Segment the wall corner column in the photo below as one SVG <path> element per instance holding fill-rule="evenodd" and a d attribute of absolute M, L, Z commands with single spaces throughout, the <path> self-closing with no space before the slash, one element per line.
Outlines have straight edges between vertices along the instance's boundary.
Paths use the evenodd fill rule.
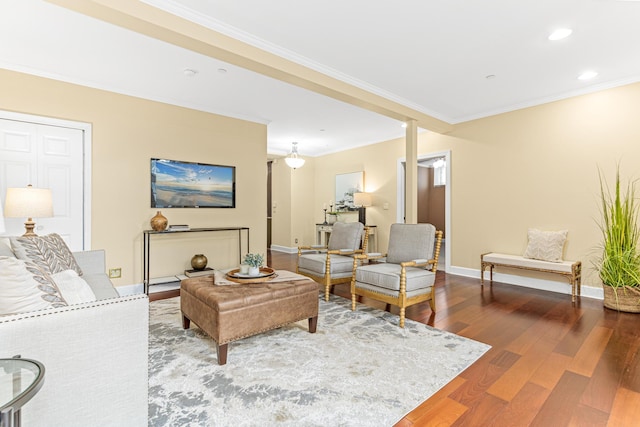
<path fill-rule="evenodd" d="M 417 120 L 408 120 L 406 130 L 406 142 L 405 187 L 405 223 L 410 224 L 416 224 L 418 212 L 417 199 L 418 187 L 417 164 Z"/>

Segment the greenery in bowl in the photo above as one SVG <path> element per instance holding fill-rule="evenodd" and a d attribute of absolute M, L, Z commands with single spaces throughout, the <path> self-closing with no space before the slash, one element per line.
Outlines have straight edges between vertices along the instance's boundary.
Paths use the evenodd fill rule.
<path fill-rule="evenodd" d="M 247 253 L 244 258 L 243 263 L 248 265 L 252 267 L 261 267 L 263 264 L 264 260 L 264 256 L 261 254 L 257 254 Z"/>
<path fill-rule="evenodd" d="M 600 172 L 599 176 L 601 192 L 601 221 L 599 225 L 603 235 L 602 250 L 602 257 L 595 262 L 602 283 L 615 289 L 629 287 L 635 288 L 640 287 L 640 256 L 638 252 L 638 243 L 640 239 L 640 230 L 638 226 L 638 206 L 636 202 L 636 193 L 635 182 L 630 182 L 624 191 L 621 187 L 619 167 L 616 172 L 615 190 L 612 194 Z"/>

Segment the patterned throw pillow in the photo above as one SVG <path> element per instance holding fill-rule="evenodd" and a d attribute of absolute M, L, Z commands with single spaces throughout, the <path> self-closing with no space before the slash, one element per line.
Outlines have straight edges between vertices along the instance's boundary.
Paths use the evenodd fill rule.
<path fill-rule="evenodd" d="M 523 256 L 525 258 L 554 262 L 562 262 L 563 258 L 563 250 L 566 239 L 567 238 L 568 230 L 555 231 L 542 231 L 535 229 L 528 229 L 528 245 Z"/>
<path fill-rule="evenodd" d="M 0 256 L 0 315 L 4 315 L 67 306 L 67 303 L 61 295 L 58 288 L 49 275 L 44 272 L 33 263 L 12 257 L 6 257 Z"/>
<path fill-rule="evenodd" d="M 45 236 L 23 237 L 11 237 L 11 244 L 16 257 L 21 260 L 30 261 L 34 263 L 45 272 L 51 275 L 57 273 L 70 269 L 74 270 L 81 277 L 82 272 L 73 255 L 64 241 L 58 234 L 53 233 Z"/>

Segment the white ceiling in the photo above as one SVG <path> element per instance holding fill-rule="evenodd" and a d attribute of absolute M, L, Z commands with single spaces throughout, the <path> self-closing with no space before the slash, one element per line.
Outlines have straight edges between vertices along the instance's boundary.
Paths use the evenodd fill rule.
<path fill-rule="evenodd" d="M 398 0 L 327 0 L 319 1 L 279 0 L 146 0 L 145 2 L 410 107 L 452 124 L 633 82 L 640 81 L 640 1 L 604 0 Z M 174 46 L 39 0 L 0 1 L 0 67 L 121 93 L 268 124 L 268 152 L 285 154 L 296 140 L 302 156 L 315 156 L 404 136 L 400 122 L 185 49 Z M 569 38 L 551 43 L 546 37 L 557 27 L 569 27 L 574 31 Z M 577 76 L 588 69 L 599 73 L 591 81 L 579 81 Z M 194 76 L 185 76 L 184 69 L 198 70 Z"/>

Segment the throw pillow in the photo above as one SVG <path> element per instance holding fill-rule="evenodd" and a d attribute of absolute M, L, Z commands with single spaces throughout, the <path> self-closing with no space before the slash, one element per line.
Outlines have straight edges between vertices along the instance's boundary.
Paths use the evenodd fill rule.
<path fill-rule="evenodd" d="M 14 257 L 0 257 L 0 315 L 2 315 L 61 307 L 68 305 L 49 275 L 44 272 L 31 262 L 20 260 Z"/>
<path fill-rule="evenodd" d="M 16 257 L 19 259 L 31 261 L 48 274 L 55 274 L 72 268 L 81 277 L 82 271 L 65 242 L 58 234 L 53 233 L 45 236 L 23 237 L 11 237 L 11 244 Z"/>
<path fill-rule="evenodd" d="M 96 297 L 88 283 L 73 270 L 69 269 L 52 275 L 51 277 L 57 286 L 62 296 L 69 305 L 95 301 Z"/>
<path fill-rule="evenodd" d="M 535 229 L 528 229 L 528 244 L 525 252 L 523 256 L 527 258 L 553 262 L 562 262 L 564 245 L 567 237 L 568 232 L 567 230 L 555 231 L 543 231 Z"/>

